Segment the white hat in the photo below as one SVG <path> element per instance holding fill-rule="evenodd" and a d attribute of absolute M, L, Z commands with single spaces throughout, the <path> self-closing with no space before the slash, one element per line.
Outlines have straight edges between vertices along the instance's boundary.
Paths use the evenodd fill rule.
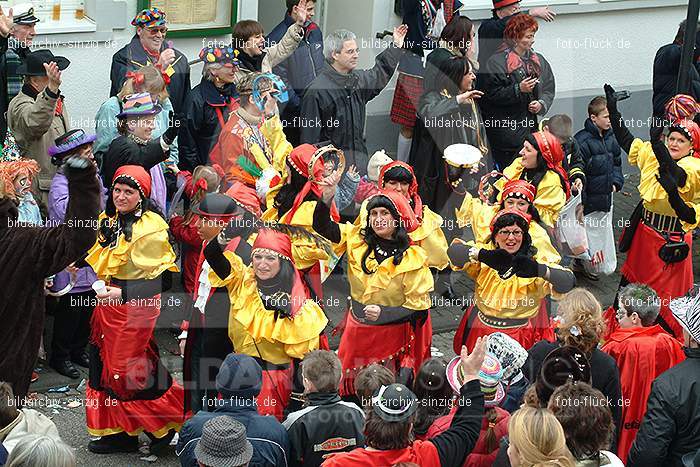
<path fill-rule="evenodd" d="M 670 302 L 669 307 L 678 322 L 690 335 L 696 342 L 700 343 L 700 287 L 696 284 L 685 296 L 674 299 Z"/>
<path fill-rule="evenodd" d="M 379 174 L 382 168 L 393 161 L 393 159 L 385 153 L 385 150 L 382 150 L 375 152 L 369 160 L 367 169 L 368 177 L 372 182 L 377 182 L 379 178 Z"/>
<path fill-rule="evenodd" d="M 35 15 L 35 11 L 33 3 L 21 3 L 15 5 L 12 7 L 13 13 L 13 20 L 14 24 L 27 25 L 32 25 L 40 21 Z"/>

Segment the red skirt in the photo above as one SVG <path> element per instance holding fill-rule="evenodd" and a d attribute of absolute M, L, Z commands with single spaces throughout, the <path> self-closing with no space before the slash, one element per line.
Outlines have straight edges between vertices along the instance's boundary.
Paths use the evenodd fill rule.
<path fill-rule="evenodd" d="M 184 391 L 180 385 L 173 381 L 164 393 L 154 399 L 140 399 L 137 394 L 151 389 L 170 378 L 161 378 L 157 374 L 159 356 L 153 333 L 160 310 L 160 295 L 116 306 L 109 304 L 99 304 L 93 311 L 91 323 L 91 341 L 98 349 L 102 365 L 99 386 L 108 390 L 119 398 L 115 398 L 89 384 L 86 393 L 86 415 L 88 430 L 92 435 L 101 436 L 124 432 L 134 435 L 142 431 L 148 431 L 159 437 L 165 436 L 170 429 L 179 429 L 183 422 Z"/>
<path fill-rule="evenodd" d="M 423 79 L 422 77 L 399 72 L 390 114 L 392 122 L 403 126 L 412 128 L 415 126 L 418 102 L 423 92 Z"/>
<path fill-rule="evenodd" d="M 256 399 L 258 411 L 259 415 L 272 415 L 281 422 L 284 420 L 284 411 L 289 403 L 292 389 L 293 368 L 291 363 L 289 369 L 279 370 L 263 370 L 263 375 L 261 391 Z"/>
<path fill-rule="evenodd" d="M 632 241 L 629 252 L 621 272 L 630 283 L 639 283 L 648 285 L 655 290 L 661 300 L 661 307 L 660 316 L 672 330 L 675 337 L 683 342 L 682 328 L 672 314 L 669 308 L 670 300 L 685 295 L 693 286 L 692 241 L 692 233 L 686 233 L 683 239 L 689 246 L 691 252 L 683 262 L 669 264 L 665 263 L 658 257 L 658 251 L 667 241 L 654 229 L 640 222 Z"/>
<path fill-rule="evenodd" d="M 400 368 L 411 368 L 416 375 L 424 360 L 430 357 L 430 349 L 432 338 L 432 325 L 429 311 L 426 320 L 422 323 L 417 323 L 415 329 L 410 322 L 382 325 L 367 325 L 358 321 L 352 314 L 348 312 L 345 319 L 345 325 L 339 347 L 338 353 L 343 369 L 343 377 L 340 390 L 341 396 L 354 395 L 354 380 L 358 372 L 371 364 L 380 363 L 386 366 L 396 374 Z"/>
<path fill-rule="evenodd" d="M 498 332 L 505 333 L 520 343 L 527 351 L 536 343 L 542 340 L 554 341 L 555 337 L 552 324 L 547 312 L 545 300 L 541 300 L 538 315 L 528 320 L 512 320 L 512 325 L 502 327 L 487 323 L 489 317 L 484 315 L 473 305 L 465 312 L 453 339 L 453 349 L 458 356 L 460 354 L 462 345 L 466 345 L 467 349 L 471 352 L 478 338 Z M 490 318 L 495 321 L 500 318 Z"/>

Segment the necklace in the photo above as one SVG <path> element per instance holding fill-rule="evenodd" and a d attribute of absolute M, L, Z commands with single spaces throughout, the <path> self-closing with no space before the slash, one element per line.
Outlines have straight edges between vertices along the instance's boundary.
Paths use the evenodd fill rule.
<path fill-rule="evenodd" d="M 130 133 L 129 135 L 128 133 L 128 137 L 136 143 L 140 145 L 145 145 L 149 143 L 149 140 L 146 140 L 139 137 L 135 135 Z"/>

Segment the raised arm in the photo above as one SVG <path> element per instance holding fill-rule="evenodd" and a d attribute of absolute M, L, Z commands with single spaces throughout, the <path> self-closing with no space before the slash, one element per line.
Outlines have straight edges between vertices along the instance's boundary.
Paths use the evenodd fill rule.
<path fill-rule="evenodd" d="M 619 144 L 626 153 L 629 153 L 633 142 L 635 138 L 634 137 L 627 128 L 617 107 L 617 99 L 614 95 L 615 91 L 609 84 L 605 84 L 604 89 L 606 96 L 607 106 L 610 116 L 611 126 L 614 134 Z"/>

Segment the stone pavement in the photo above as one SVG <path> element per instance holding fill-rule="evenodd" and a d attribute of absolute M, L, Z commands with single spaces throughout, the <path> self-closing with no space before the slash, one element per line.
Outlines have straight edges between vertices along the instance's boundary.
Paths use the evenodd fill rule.
<path fill-rule="evenodd" d="M 43 364 L 39 381 L 31 386 L 31 391 L 38 393 L 38 398 L 49 397 L 58 399 L 48 408 L 41 408 L 37 402 L 37 408 L 53 419 L 65 440 L 76 449 L 79 465 L 97 465 L 96 457 L 88 452 L 86 448 L 89 438 L 85 430 L 85 413 L 82 404 L 84 397 L 82 392 L 74 391 L 80 380 L 70 380 L 59 375 Z M 182 298 L 182 292 L 176 290 L 164 295 L 163 300 L 164 305 L 158 325 L 157 338 L 166 364 L 177 379 L 181 379 L 181 359 L 177 354 L 176 333 L 171 331 L 174 322 L 179 322 L 184 316 L 184 308 L 178 305 L 177 299 Z M 453 358 L 452 339 L 463 312 L 457 307 L 437 307 L 431 311 L 434 331 L 433 346 L 446 358 Z M 627 170 L 626 183 L 622 193 L 615 195 L 614 205 L 615 229 L 616 239 L 639 200 L 636 187 L 639 180 L 638 172 Z M 619 272 L 594 282 L 578 276 L 578 285 L 592 291 L 605 308 L 613 303 L 620 279 Z M 332 294 L 333 299 L 325 299 L 326 309 L 330 321 L 329 330 L 342 321 L 347 291 L 339 290 Z M 103 467 L 145 464 L 137 454 L 100 456 L 99 462 Z M 47 394 L 48 388 L 70 385 L 70 392 L 66 395 L 55 396 Z M 156 465 L 179 465 L 174 454 L 170 453 L 164 457 L 157 460 Z M 470 294 L 474 291 L 471 280 L 463 280 L 457 275 L 453 275 L 452 280 L 464 285 Z M 699 260 L 698 246 L 694 244 L 693 253 L 694 270 L 697 270 Z M 618 269 L 624 263 L 625 255 L 621 254 L 618 258 Z M 337 347 L 338 338 L 334 336 L 331 340 L 332 347 Z M 46 348 L 50 348 L 50 334 L 45 337 Z M 51 329 L 51 318 L 49 317 L 47 329 Z M 336 285 L 343 282 L 335 280 Z M 83 371 L 83 377 L 88 376 Z M 440 302 L 436 297 L 436 304 Z"/>

